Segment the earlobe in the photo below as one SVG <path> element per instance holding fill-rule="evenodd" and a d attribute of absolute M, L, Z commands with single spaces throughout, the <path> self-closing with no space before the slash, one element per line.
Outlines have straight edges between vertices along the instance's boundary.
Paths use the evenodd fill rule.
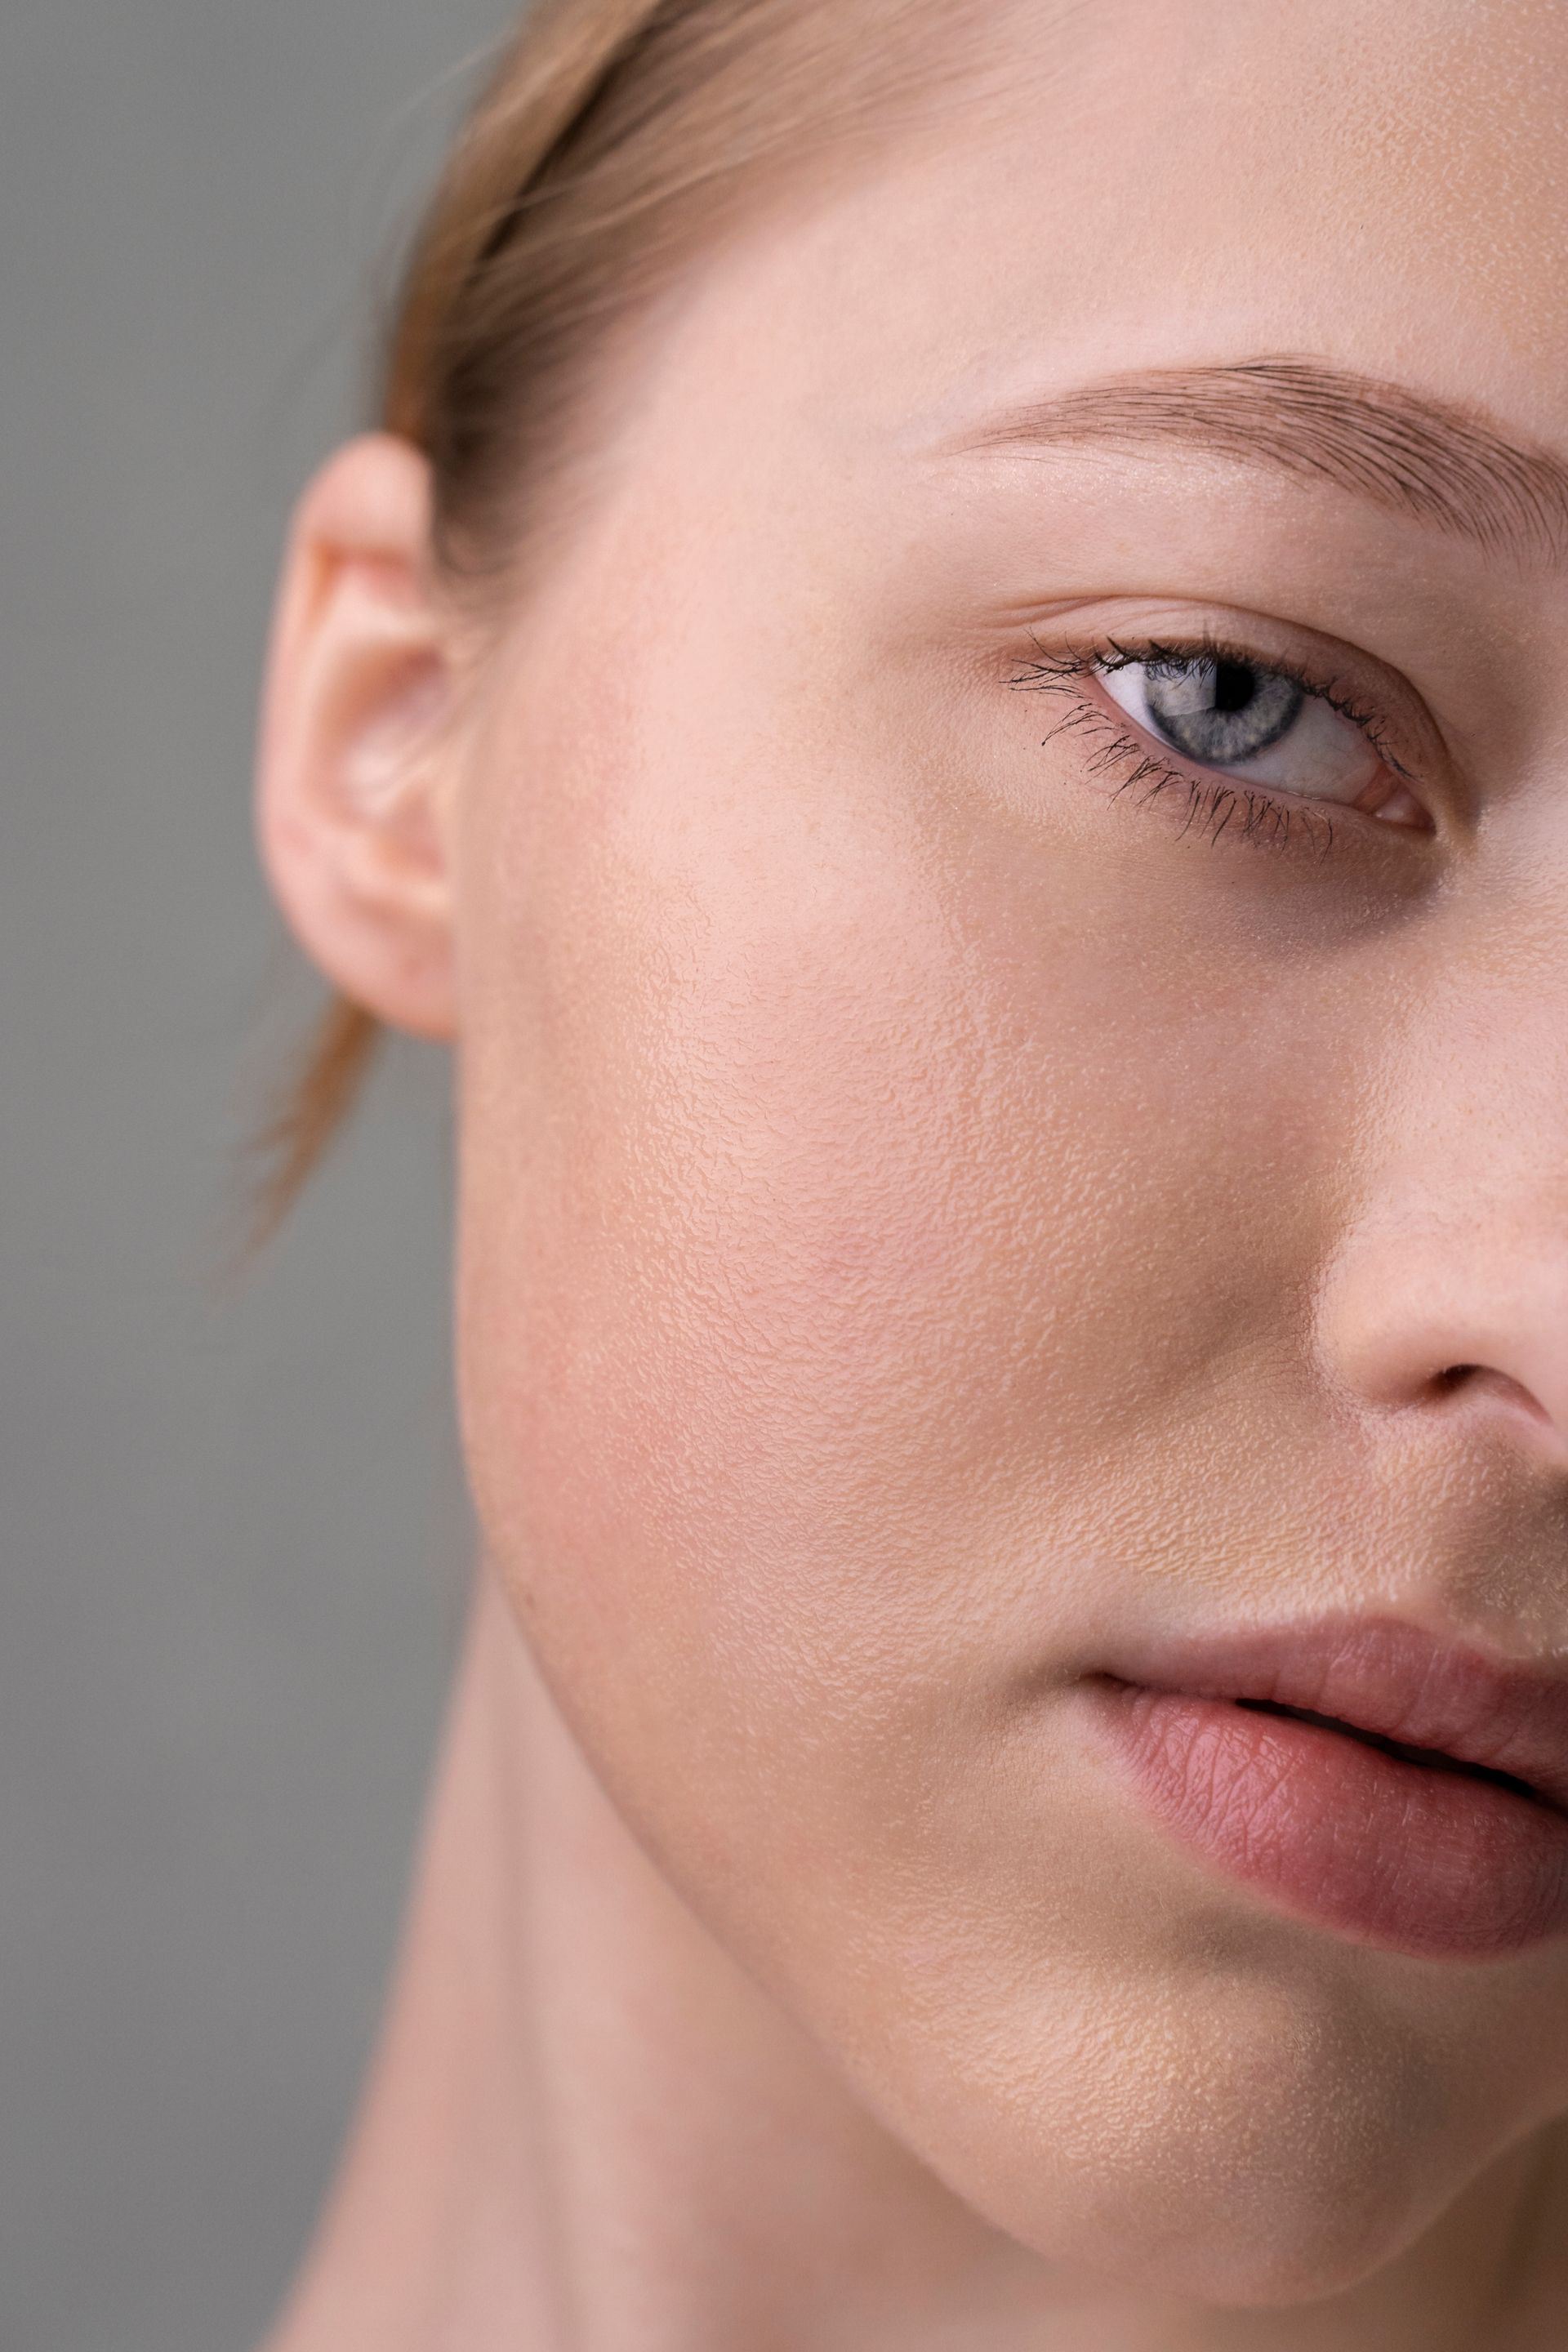
<path fill-rule="evenodd" d="M 309 485 L 296 512 L 279 593 L 258 767 L 258 823 L 263 856 L 278 901 L 307 952 L 340 991 L 385 1022 L 428 1034 L 449 1034 L 453 1023 L 449 870 L 447 833 L 452 670 L 448 619 L 431 590 L 429 467 L 414 446 L 387 434 L 368 434 L 342 447 Z"/>

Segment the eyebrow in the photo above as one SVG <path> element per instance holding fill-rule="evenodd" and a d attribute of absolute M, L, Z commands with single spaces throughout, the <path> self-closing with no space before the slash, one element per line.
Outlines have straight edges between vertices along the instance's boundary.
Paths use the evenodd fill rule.
<path fill-rule="evenodd" d="M 1568 547 L 1568 463 L 1547 449 L 1507 436 L 1479 412 L 1417 394 L 1402 385 L 1294 357 L 1271 357 L 1215 366 L 1154 370 L 1104 379 L 1006 411 L 942 444 L 944 450 L 1030 451 L 1078 446 L 1147 450 L 1171 445 L 1330 482 L 1395 514 L 1476 543 L 1488 553 L 1561 560 Z"/>

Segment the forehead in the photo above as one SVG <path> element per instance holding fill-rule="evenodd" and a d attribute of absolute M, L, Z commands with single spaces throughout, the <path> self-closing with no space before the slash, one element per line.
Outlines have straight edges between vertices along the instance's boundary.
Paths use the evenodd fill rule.
<path fill-rule="evenodd" d="M 831 189 L 802 184 L 694 274 L 674 337 L 693 365 L 679 373 L 724 404 L 744 385 L 753 416 L 921 440 L 957 424 L 977 403 L 1064 386 L 1110 370 L 1299 351 L 1491 409 L 1521 432 L 1560 447 L 1568 438 L 1568 170 L 1560 127 L 1568 115 L 1568 15 L 1555 0 L 1093 0 L 1093 5 L 1000 0 L 984 35 L 973 37 L 974 74 Z"/>

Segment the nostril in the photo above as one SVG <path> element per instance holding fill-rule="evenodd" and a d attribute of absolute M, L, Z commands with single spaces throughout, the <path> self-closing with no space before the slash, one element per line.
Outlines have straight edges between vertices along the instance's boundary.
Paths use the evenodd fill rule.
<path fill-rule="evenodd" d="M 1433 1375 L 1433 1388 L 1438 1395 L 1450 1395 L 1461 1391 L 1490 1392 L 1539 1423 L 1550 1418 L 1539 1398 L 1529 1389 L 1510 1375 L 1486 1364 L 1469 1362 L 1451 1365 Z"/>
<path fill-rule="evenodd" d="M 1568 1478 L 1568 1233 L 1521 1223 L 1512 1210 L 1487 1232 L 1472 1213 L 1468 1227 L 1419 1217 L 1409 1203 L 1399 1225 L 1373 1222 L 1340 1247 L 1312 1305 L 1311 1348 L 1326 1388 L 1348 1406 L 1411 1431 L 1425 1424 L 1446 1447 L 1524 1444 L 1532 1465 Z"/>

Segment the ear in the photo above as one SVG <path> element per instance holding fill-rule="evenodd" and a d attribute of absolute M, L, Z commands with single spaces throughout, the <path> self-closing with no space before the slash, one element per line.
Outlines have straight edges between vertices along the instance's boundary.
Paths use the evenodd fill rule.
<path fill-rule="evenodd" d="M 304 949 L 344 995 L 386 1022 L 431 1035 L 451 1034 L 453 1004 L 447 810 L 451 776 L 452 625 L 431 589 L 429 467 L 411 444 L 375 433 L 342 446 L 310 483 L 297 508 L 280 583 L 265 705 L 258 774 L 258 824 L 262 854 L 277 898 Z"/>

